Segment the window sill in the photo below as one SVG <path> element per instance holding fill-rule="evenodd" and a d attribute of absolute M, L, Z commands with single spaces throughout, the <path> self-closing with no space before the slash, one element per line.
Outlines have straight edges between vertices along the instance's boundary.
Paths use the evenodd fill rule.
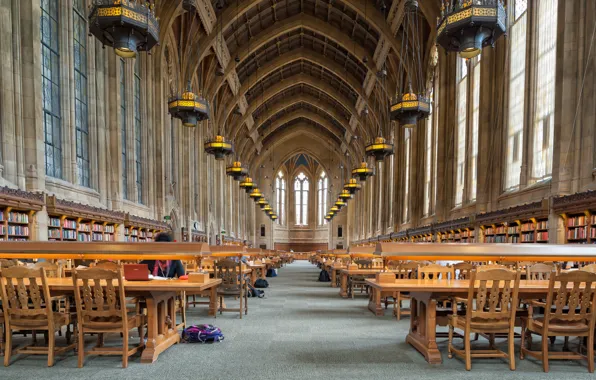
<path fill-rule="evenodd" d="M 500 201 L 505 200 L 522 195 L 542 190 L 548 190 L 552 183 L 552 178 L 547 179 L 539 181 L 532 184 L 522 189 L 509 190 L 509 191 L 503 193 L 499 196 L 497 200 Z"/>
<path fill-rule="evenodd" d="M 70 192 L 75 192 L 89 197 L 96 198 L 98 202 L 100 194 L 92 188 L 85 187 L 75 184 L 69 182 L 64 180 L 48 176 L 46 176 L 45 181 L 47 186 L 55 188 L 54 191 L 50 190 L 52 192 L 58 190 Z"/>

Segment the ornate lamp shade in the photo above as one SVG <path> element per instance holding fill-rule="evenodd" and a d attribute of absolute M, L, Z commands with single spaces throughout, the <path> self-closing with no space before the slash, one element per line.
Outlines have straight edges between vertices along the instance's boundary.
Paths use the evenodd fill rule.
<path fill-rule="evenodd" d="M 273 208 L 269 205 L 264 205 L 266 206 L 262 208 L 263 211 L 267 213 L 272 212 L 273 212 L 272 209 Z"/>
<path fill-rule="evenodd" d="M 344 189 L 348 191 L 349 191 L 350 194 L 354 194 L 361 189 L 362 186 L 361 186 L 355 178 L 351 178 L 344 186 Z"/>
<path fill-rule="evenodd" d="M 367 156 L 374 156 L 376 161 L 382 161 L 385 157 L 393 154 L 393 145 L 386 142 L 385 138 L 381 137 L 376 137 L 373 143 L 366 146 L 365 151 Z"/>
<path fill-rule="evenodd" d="M 347 203 L 340 199 L 339 199 L 335 202 L 335 206 L 339 208 L 340 209 L 347 205 Z"/>
<path fill-rule="evenodd" d="M 343 189 L 340 193 L 338 197 L 343 201 L 347 201 L 352 198 L 352 195 L 349 190 L 345 189 Z"/>
<path fill-rule="evenodd" d="M 263 208 L 268 205 L 268 201 L 264 198 L 262 197 L 258 199 L 256 203 L 260 206 L 261 209 L 265 209 Z"/>
<path fill-rule="evenodd" d="M 154 11 L 154 6 L 145 1 L 119 0 L 94 0 L 92 9 L 89 18 L 89 30 L 103 45 L 113 47 L 117 55 L 126 58 L 134 58 L 138 51 L 150 51 L 159 41 L 159 24 Z"/>
<path fill-rule="evenodd" d="M 277 221 L 278 217 L 276 214 L 272 214 L 271 216 L 270 214 L 270 218 L 275 221 L 276 219 Z"/>
<path fill-rule="evenodd" d="M 430 101 L 423 96 L 414 94 L 413 92 L 409 92 L 400 97 L 398 95 L 398 101 L 391 105 L 390 112 L 391 119 L 399 122 L 401 127 L 412 128 L 417 125 L 418 120 L 426 119 L 430 114 Z"/>
<path fill-rule="evenodd" d="M 326 219 L 324 220 L 331 221 L 333 218 L 333 216 L 328 214 L 324 217 Z"/>
<path fill-rule="evenodd" d="M 332 216 L 332 218 L 335 214 L 335 211 L 332 211 L 331 208 L 327 215 Z"/>
<path fill-rule="evenodd" d="M 365 161 L 361 163 L 360 167 L 354 168 L 352 171 L 352 175 L 359 178 L 362 181 L 366 181 L 367 177 L 374 176 L 375 172 L 374 168 L 372 168 L 368 167 L 367 161 L 366 163 Z"/>
<path fill-rule="evenodd" d="M 229 165 L 226 169 L 226 174 L 234 178 L 234 180 L 239 181 L 243 178 L 248 174 L 248 168 L 242 166 L 241 162 L 237 161 L 234 161 L 230 167 Z"/>
<path fill-rule="evenodd" d="M 183 95 L 169 100 L 168 107 L 169 113 L 174 117 L 182 120 L 183 125 L 187 127 L 195 127 L 198 121 L 209 119 L 210 111 L 208 103 L 203 97 L 195 95 L 191 90 L 189 85 L 187 91 L 182 94 Z"/>
<path fill-rule="evenodd" d="M 489 45 L 494 46 L 496 40 L 506 32 L 507 17 L 505 8 L 501 0 L 473 0 L 455 1 L 443 1 L 441 9 L 441 16 L 438 20 L 437 31 L 437 43 L 442 46 L 445 50 L 458 52 L 462 58 L 469 59 L 479 55 L 482 49 Z"/>
<path fill-rule="evenodd" d="M 337 206 L 333 206 L 330 208 L 330 212 L 331 211 L 335 213 L 339 212 L 340 210 Z"/>
<path fill-rule="evenodd" d="M 252 180 L 252 178 L 248 177 L 245 178 L 245 179 L 240 182 L 239 186 L 247 192 L 245 193 L 250 193 L 252 189 L 256 187 L 256 185 Z"/>
<path fill-rule="evenodd" d="M 249 195 L 249 197 L 253 199 L 256 203 L 257 202 L 262 198 L 262 194 L 259 189 L 255 187 L 256 188 L 253 188 Z"/>
<path fill-rule="evenodd" d="M 214 155 L 216 160 L 222 160 L 228 155 L 234 153 L 234 145 L 230 141 L 226 140 L 223 136 L 218 135 L 204 143 L 204 148 L 206 153 Z"/>

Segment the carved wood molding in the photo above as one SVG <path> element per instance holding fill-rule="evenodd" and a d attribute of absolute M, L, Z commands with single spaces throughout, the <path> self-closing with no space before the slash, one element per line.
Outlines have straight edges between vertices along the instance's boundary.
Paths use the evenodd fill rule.
<path fill-rule="evenodd" d="M 46 206 L 49 214 L 60 215 L 65 215 L 71 217 L 87 219 L 120 224 L 124 221 L 125 213 L 118 211 L 114 211 L 74 202 L 60 199 L 53 196 L 46 196 Z"/>
<path fill-rule="evenodd" d="M 153 230 L 157 230 L 166 231 L 170 230 L 170 226 L 167 223 L 159 221 L 130 214 L 131 213 L 125 213 L 124 224 L 128 226 L 139 227 Z"/>
<path fill-rule="evenodd" d="M 432 234 L 434 231 L 433 224 L 429 225 L 413 228 L 408 230 L 408 235 L 410 236 L 425 235 Z"/>
<path fill-rule="evenodd" d="M 570 214 L 573 213 L 581 213 L 587 210 L 596 210 L 596 190 L 589 190 L 589 191 L 563 196 L 552 198 L 552 206 L 554 211 L 559 214 L 566 213 Z"/>
<path fill-rule="evenodd" d="M 4 206 L 13 207 L 17 209 L 38 211 L 42 209 L 44 204 L 44 194 L 24 191 L 22 190 L 5 187 L 0 187 L 0 204 Z"/>
<path fill-rule="evenodd" d="M 544 200 L 518 206 L 477 215 L 475 220 L 480 224 L 490 224 L 506 222 L 512 222 L 516 220 L 521 220 L 531 218 L 539 218 L 548 217 L 549 211 L 549 204 L 548 199 L 542 199 Z"/>
<path fill-rule="evenodd" d="M 433 231 L 438 232 L 454 230 L 459 229 L 469 228 L 473 228 L 475 219 L 473 215 L 468 217 L 464 217 L 457 219 L 443 222 L 432 225 L 433 227 Z"/>

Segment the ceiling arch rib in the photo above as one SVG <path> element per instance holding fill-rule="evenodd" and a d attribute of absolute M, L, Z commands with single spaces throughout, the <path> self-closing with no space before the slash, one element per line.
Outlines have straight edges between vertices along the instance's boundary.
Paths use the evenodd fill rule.
<path fill-rule="evenodd" d="M 339 103 L 353 115 L 357 115 L 354 105 L 334 88 L 326 83 L 322 83 L 312 76 L 304 74 L 298 74 L 287 78 L 282 82 L 270 87 L 262 94 L 262 105 L 279 93 L 291 87 L 302 84 L 312 87 L 328 95 Z M 252 115 L 260 105 L 254 101 L 249 107 L 239 123 L 234 123 L 230 138 L 235 138 L 248 117 L 252 117 Z M 361 121 L 359 116 L 355 116 L 358 122 L 359 126 L 365 125 Z M 366 129 L 365 130 L 362 126 L 360 130 L 363 134 L 367 134 Z M 248 131 L 252 134 L 254 128 Z"/>
<path fill-rule="evenodd" d="M 332 134 L 337 142 L 343 142 L 345 141 L 340 127 L 332 123 L 327 119 L 309 109 L 298 108 L 288 113 L 271 123 L 267 131 L 261 136 L 257 142 L 265 143 L 268 139 L 272 137 L 281 130 L 292 126 L 292 122 L 297 119 L 304 119 L 309 121 L 307 122 L 315 123 L 325 129 Z"/>
<path fill-rule="evenodd" d="M 259 82 L 265 81 L 269 75 L 282 68 L 296 61 L 307 61 L 317 65 L 328 74 L 336 78 L 340 84 L 344 83 L 354 92 L 359 96 L 363 98 L 366 96 L 363 91 L 360 84 L 357 79 L 349 75 L 343 78 L 334 73 L 343 71 L 343 67 L 326 57 L 317 53 L 315 53 L 308 49 L 302 48 L 288 54 L 283 55 L 268 63 L 262 67 L 262 76 L 257 78 L 257 73 L 252 74 L 242 86 L 234 99 L 224 107 L 227 113 L 223 119 L 227 121 L 234 110 L 239 99 L 246 95 L 249 100 L 249 96 L 246 93 L 254 87 L 258 86 Z M 250 98 L 249 102 L 254 101 L 257 96 Z M 259 70 L 259 75 L 261 75 L 261 70 Z"/>

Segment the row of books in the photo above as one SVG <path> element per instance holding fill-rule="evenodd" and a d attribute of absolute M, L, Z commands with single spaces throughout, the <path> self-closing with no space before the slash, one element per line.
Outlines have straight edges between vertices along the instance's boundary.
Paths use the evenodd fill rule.
<path fill-rule="evenodd" d="M 23 223 L 25 224 L 29 222 L 29 216 L 27 213 L 23 213 L 14 211 L 12 211 L 8 213 L 8 222 L 11 223 Z"/>
<path fill-rule="evenodd" d="M 507 233 L 507 231 L 506 226 L 499 226 L 495 228 L 494 227 L 490 227 L 486 229 L 485 235 L 505 234 Z"/>
<path fill-rule="evenodd" d="M 29 228 L 28 226 L 20 225 L 8 225 L 7 228 L 8 235 L 21 236 L 29 236 Z"/>

